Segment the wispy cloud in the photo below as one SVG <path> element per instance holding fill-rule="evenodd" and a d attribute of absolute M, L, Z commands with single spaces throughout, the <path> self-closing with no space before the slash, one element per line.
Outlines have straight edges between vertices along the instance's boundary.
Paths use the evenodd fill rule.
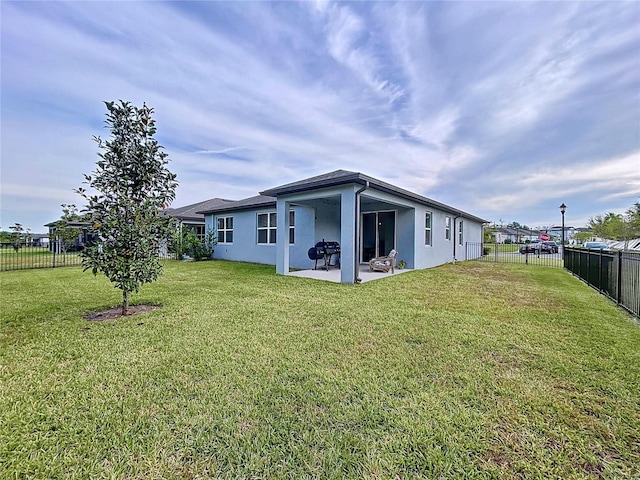
<path fill-rule="evenodd" d="M 366 23 L 358 14 L 354 13 L 348 5 L 337 3 L 326 10 L 327 16 L 326 28 L 328 49 L 332 57 L 339 63 L 349 68 L 356 78 L 360 78 L 371 90 L 378 93 L 391 103 L 403 95 L 403 89 L 381 74 L 381 68 L 375 48 L 375 42 L 370 38 L 374 35 L 367 27 Z"/>
<path fill-rule="evenodd" d="M 247 147 L 229 147 L 224 149 L 216 150 L 200 150 L 195 152 L 196 154 L 205 155 L 213 155 L 226 154 L 232 152 L 244 150 L 247 150 Z"/>

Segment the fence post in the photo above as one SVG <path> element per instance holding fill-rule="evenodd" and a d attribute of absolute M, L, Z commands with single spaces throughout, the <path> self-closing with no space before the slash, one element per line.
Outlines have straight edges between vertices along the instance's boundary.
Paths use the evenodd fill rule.
<path fill-rule="evenodd" d="M 55 241 L 54 251 L 53 260 L 52 258 L 53 263 L 52 267 L 55 268 L 56 266 L 56 260 L 59 255 L 61 255 L 62 251 L 61 242 L 62 241 L 59 236 L 56 236 Z"/>
<path fill-rule="evenodd" d="M 619 306 L 621 304 L 622 298 L 621 286 L 622 280 L 622 255 L 623 251 L 619 250 L 617 253 L 618 260 L 617 279 L 617 287 L 616 302 Z"/>
<path fill-rule="evenodd" d="M 602 249 L 600 249 L 599 252 L 599 280 L 598 278 L 599 290 L 601 294 L 603 290 L 602 287 Z"/>

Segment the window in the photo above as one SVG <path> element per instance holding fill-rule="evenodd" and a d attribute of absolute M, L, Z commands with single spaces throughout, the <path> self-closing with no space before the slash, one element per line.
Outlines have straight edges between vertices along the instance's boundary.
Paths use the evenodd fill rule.
<path fill-rule="evenodd" d="M 425 245 L 427 246 L 431 246 L 432 244 L 432 216 L 431 212 L 426 212 L 425 219 Z"/>
<path fill-rule="evenodd" d="M 229 216 L 230 217 L 217 217 L 217 237 L 218 243 L 233 243 L 233 217 Z"/>
<path fill-rule="evenodd" d="M 294 245 L 295 241 L 295 212 L 291 210 L 289 213 L 289 243 Z"/>
<path fill-rule="evenodd" d="M 445 218 L 445 239 L 447 240 L 451 240 L 451 217 L 447 216 Z"/>
<path fill-rule="evenodd" d="M 277 217 L 276 213 L 263 213 L 257 215 L 257 232 L 258 244 L 275 244 L 276 242 Z"/>
<path fill-rule="evenodd" d="M 459 222 L 458 237 L 460 238 L 458 239 L 459 245 L 463 246 L 463 222 L 461 219 Z"/>

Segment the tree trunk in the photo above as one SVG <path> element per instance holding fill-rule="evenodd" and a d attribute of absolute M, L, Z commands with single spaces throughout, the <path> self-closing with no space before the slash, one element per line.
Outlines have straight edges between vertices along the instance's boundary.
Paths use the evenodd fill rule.
<path fill-rule="evenodd" d="M 123 290 L 123 296 L 122 311 L 122 315 L 124 316 L 128 315 L 129 299 L 129 294 L 130 292 L 126 290 Z"/>

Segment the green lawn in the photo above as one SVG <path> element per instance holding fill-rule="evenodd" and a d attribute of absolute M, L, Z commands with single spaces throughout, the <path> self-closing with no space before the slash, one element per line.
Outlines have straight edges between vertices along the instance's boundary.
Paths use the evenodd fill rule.
<path fill-rule="evenodd" d="M 488 253 L 495 253 L 496 246 L 499 253 L 509 253 L 518 252 L 519 248 L 524 244 L 496 244 L 488 243 L 483 246 L 487 249 Z"/>
<path fill-rule="evenodd" d="M 155 284 L 145 286 L 133 301 L 163 304 L 163 309 L 118 321 L 88 323 L 81 315 L 117 304 L 121 296 L 106 280 L 74 268 L 0 273 L 2 327 L 0 337 L 0 478 L 187 478 L 361 478 L 640 479 L 640 328 L 610 302 L 561 269 L 468 262 L 404 274 L 354 287 L 275 275 L 272 267 L 216 261 L 196 263 L 167 262 L 165 275 Z"/>
<path fill-rule="evenodd" d="M 558 254 L 522 254 L 515 252 L 517 253 L 505 254 L 499 254 L 496 256 L 494 252 L 476 259 L 479 261 L 494 263 L 523 264 L 559 268 L 563 267 L 563 261 Z"/>
<path fill-rule="evenodd" d="M 77 252 L 69 252 L 54 255 L 47 247 L 36 247 L 29 246 L 22 247 L 16 251 L 10 247 L 0 248 L 0 271 L 37 268 L 48 268 L 53 265 L 58 266 L 76 266 L 81 264 L 81 258 Z"/>

